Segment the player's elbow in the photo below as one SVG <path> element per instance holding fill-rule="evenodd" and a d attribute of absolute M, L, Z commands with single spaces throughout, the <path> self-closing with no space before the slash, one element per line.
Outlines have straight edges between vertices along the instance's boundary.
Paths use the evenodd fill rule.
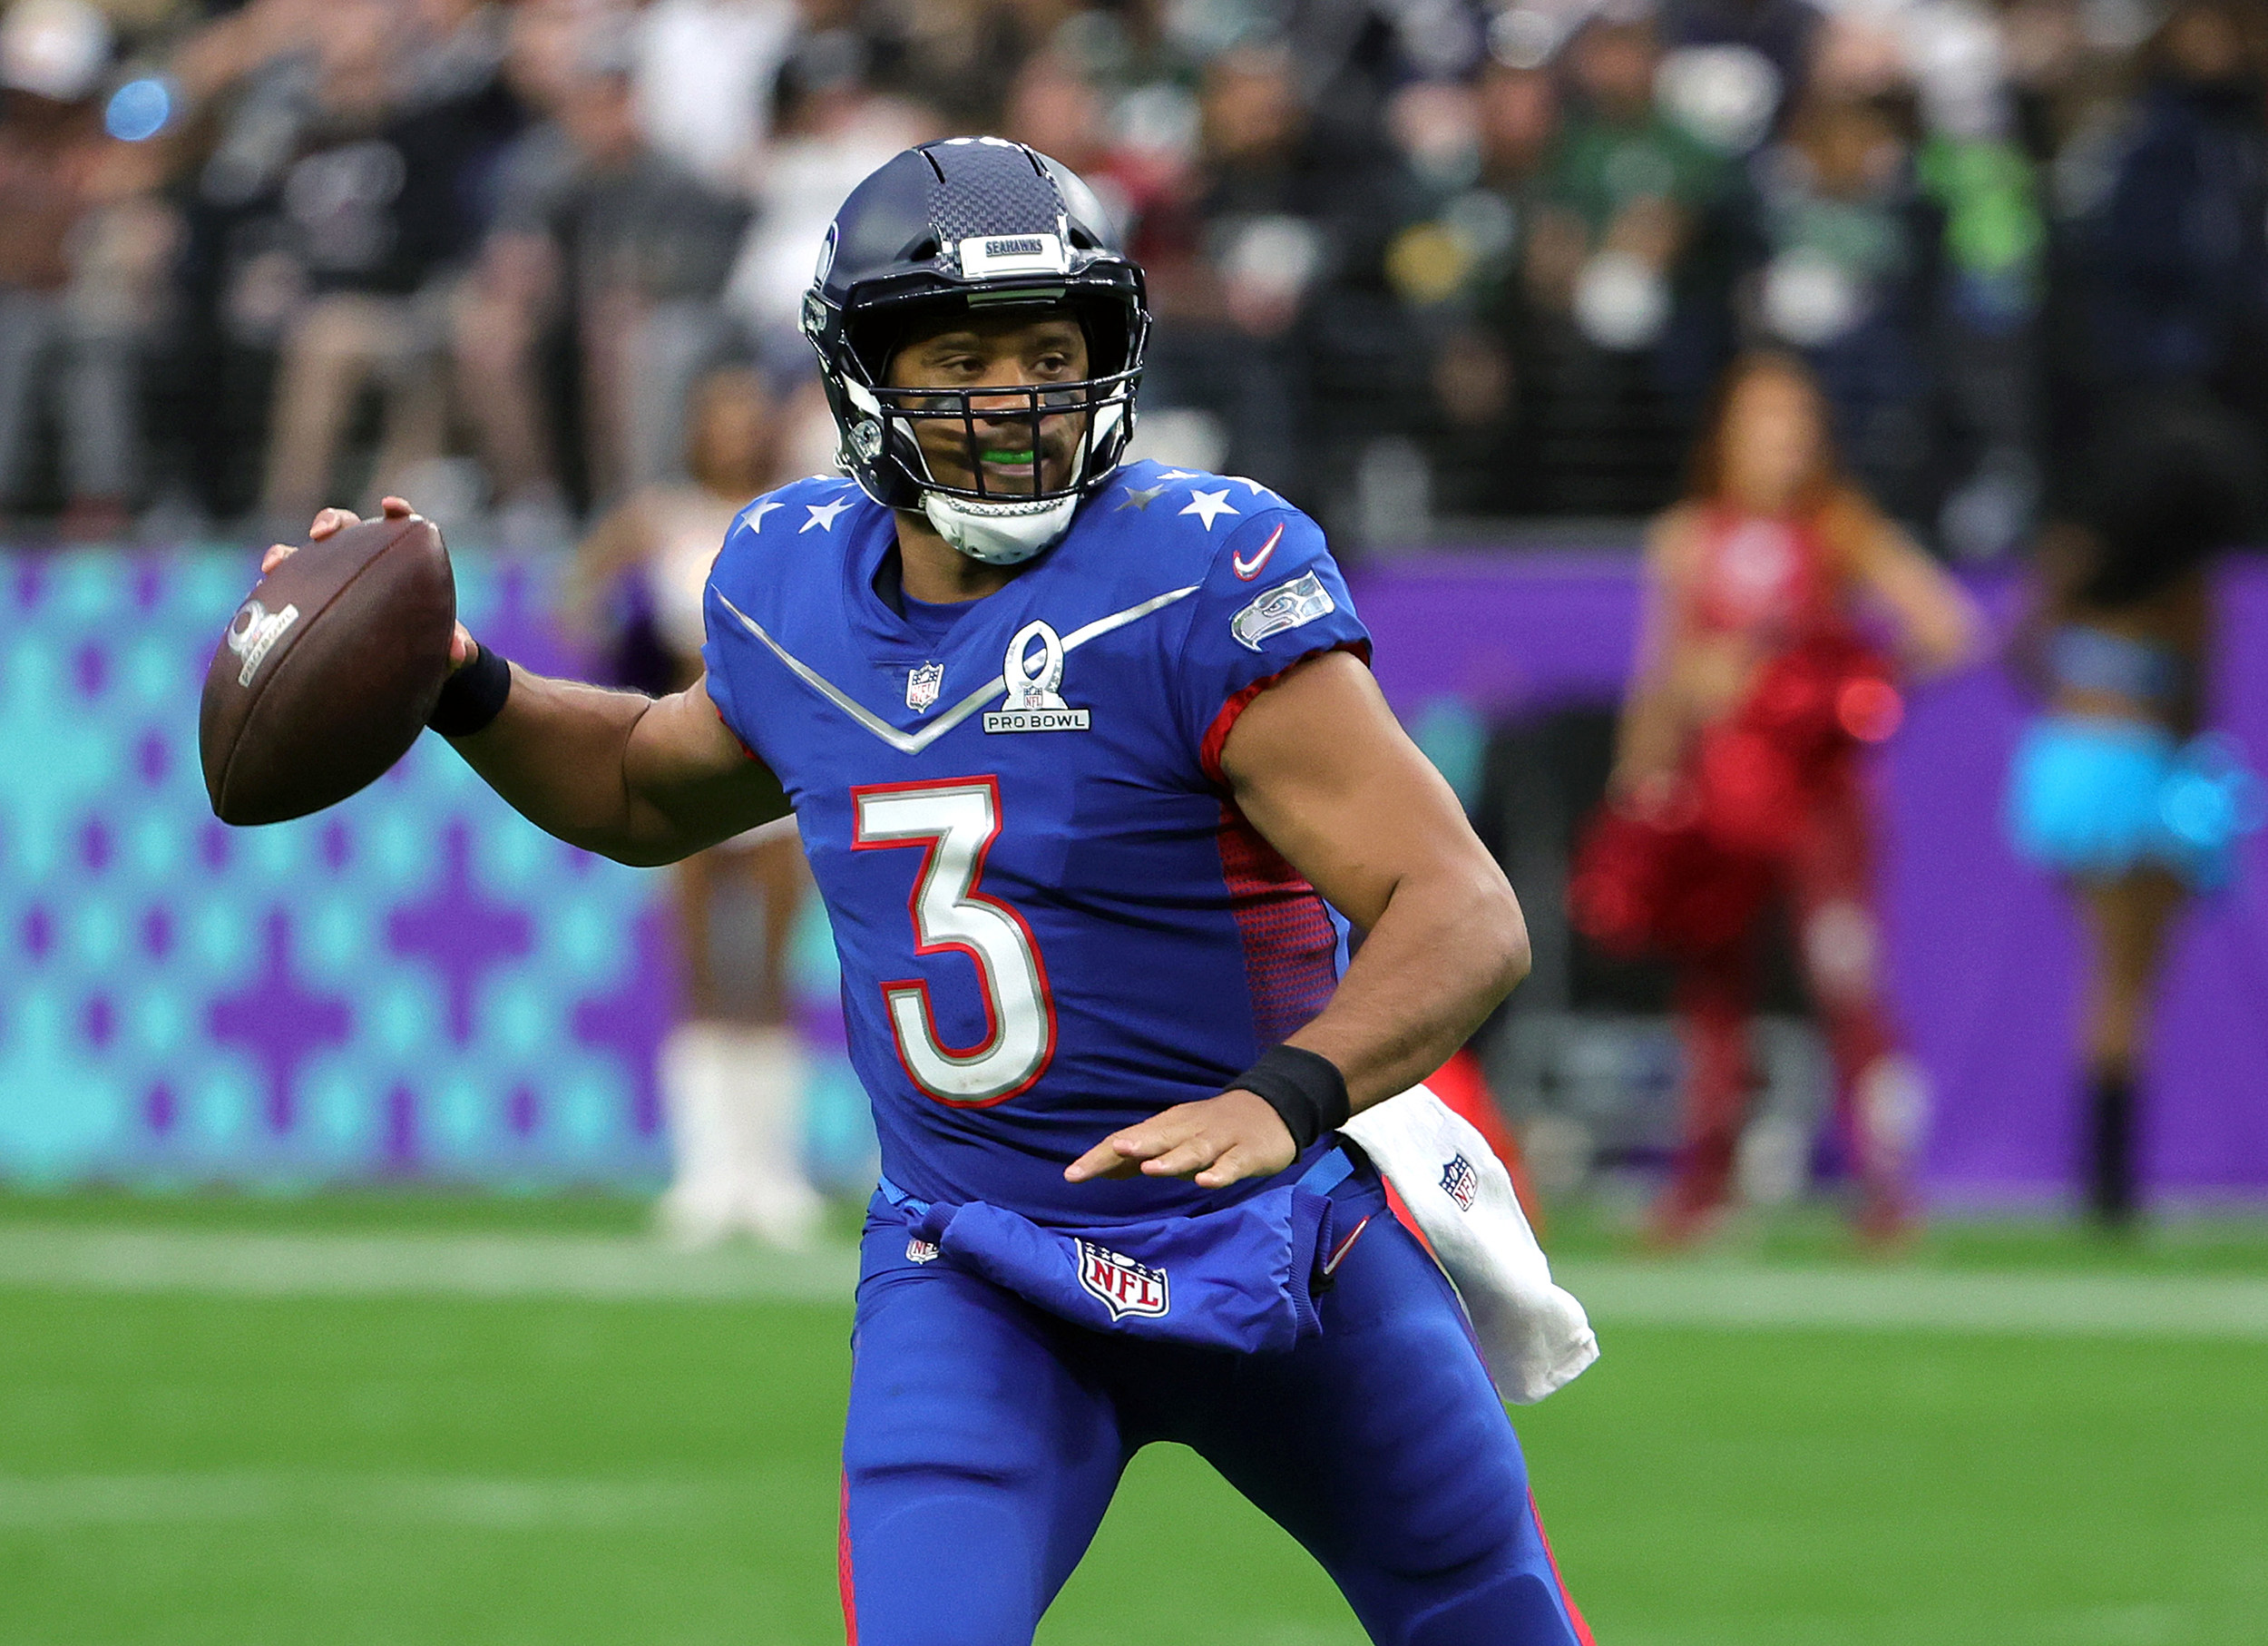
<path fill-rule="evenodd" d="M 613 815 L 601 818 L 552 820 L 545 824 L 551 833 L 571 846 L 630 867 L 652 868 L 670 866 L 694 854 L 704 842 L 689 840 L 646 808 L 631 805 L 625 815 Z"/>
<path fill-rule="evenodd" d="M 654 843 L 640 840 L 622 831 L 598 828 L 582 828 L 553 822 L 547 825 L 547 831 L 562 842 L 580 850 L 630 867 L 645 868 L 663 867 L 683 856 L 661 850 Z"/>
<path fill-rule="evenodd" d="M 588 847 L 616 862 L 637 868 L 660 868 L 681 863 L 716 842 L 717 832 L 695 833 L 667 819 L 649 815 L 634 815 L 625 825 L 608 832 L 602 840 Z"/>
<path fill-rule="evenodd" d="M 1487 874 L 1476 876 L 1461 900 L 1462 948 L 1471 958 L 1491 1004 L 1504 997 L 1528 975 L 1532 965 L 1532 952 L 1526 922 L 1515 892 L 1491 862 Z"/>
<path fill-rule="evenodd" d="M 1523 915 L 1516 896 L 1507 885 L 1501 892 L 1499 962 L 1495 985 L 1500 998 L 1506 995 L 1526 979 L 1532 968 L 1532 947 Z"/>

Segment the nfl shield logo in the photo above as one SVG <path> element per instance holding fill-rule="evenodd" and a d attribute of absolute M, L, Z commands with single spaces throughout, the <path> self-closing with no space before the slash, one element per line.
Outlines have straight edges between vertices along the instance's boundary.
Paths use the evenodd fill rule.
<path fill-rule="evenodd" d="M 1123 1255 L 1084 1239 L 1078 1240 L 1079 1275 L 1081 1287 L 1106 1305 L 1114 1321 L 1126 1316 L 1163 1317 L 1168 1310 L 1168 1274 L 1164 1269 L 1149 1268 Z"/>
<path fill-rule="evenodd" d="M 915 1237 L 909 1237 L 905 1252 L 906 1259 L 914 1263 L 922 1264 L 936 1260 L 941 1256 L 941 1249 L 936 1243 Z"/>
<path fill-rule="evenodd" d="M 908 675 L 905 698 L 907 707 L 916 712 L 924 712 L 937 701 L 942 687 L 943 666 L 941 662 L 926 662 L 912 670 Z"/>
<path fill-rule="evenodd" d="M 1463 1154 L 1458 1153 L 1444 1166 L 1440 1185 L 1461 1211 L 1470 1211 L 1474 1202 L 1478 1189 L 1478 1174 Z"/>

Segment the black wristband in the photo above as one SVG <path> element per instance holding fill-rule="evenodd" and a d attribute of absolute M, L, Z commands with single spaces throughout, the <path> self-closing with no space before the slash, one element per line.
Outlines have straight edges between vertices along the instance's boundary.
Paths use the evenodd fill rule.
<path fill-rule="evenodd" d="M 474 659 L 455 671 L 446 679 L 427 725 L 445 737 L 456 740 L 474 734 L 488 726 L 503 709 L 512 688 L 510 663 L 491 648 L 477 643 Z"/>
<path fill-rule="evenodd" d="M 1249 1090 L 1263 1098 L 1278 1112 L 1301 1152 L 1325 1132 L 1338 1129 L 1351 1118 L 1351 1105 L 1344 1075 L 1326 1057 L 1302 1048 L 1281 1044 L 1272 1047 L 1224 1090 Z"/>

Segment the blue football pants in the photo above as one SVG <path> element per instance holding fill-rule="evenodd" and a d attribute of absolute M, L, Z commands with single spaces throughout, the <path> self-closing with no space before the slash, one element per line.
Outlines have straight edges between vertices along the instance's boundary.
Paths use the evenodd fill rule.
<path fill-rule="evenodd" d="M 1324 1331 L 1286 1354 L 1246 1356 L 1149 1342 L 1079 1328 L 946 1263 L 908 1263 L 904 1223 L 884 1216 L 870 1222 L 857 1307 L 845 1460 L 840 1576 L 851 1646 L 1023 1646 L 1089 1544 L 1132 1453 L 1154 1440 L 1188 1444 L 1316 1557 L 1380 1646 L 1588 1646 L 1590 1636 L 1560 1584 L 1530 1494 L 1523 1459 L 1506 1414 L 1475 1353 L 1452 1291 L 1428 1255 L 1388 1212 L 1374 1181 L 1342 1204 L 1343 1224 L 1373 1214 L 1317 1303 Z"/>

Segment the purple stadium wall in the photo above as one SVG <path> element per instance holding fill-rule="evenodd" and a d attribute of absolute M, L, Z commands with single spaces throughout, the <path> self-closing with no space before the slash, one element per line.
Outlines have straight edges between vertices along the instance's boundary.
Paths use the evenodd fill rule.
<path fill-rule="evenodd" d="M 1999 826 L 2001 784 L 2028 704 L 2004 671 L 1989 663 L 1917 690 L 1905 724 L 1880 761 L 1884 822 L 1882 883 L 1896 1000 L 1904 1030 L 1933 1079 L 1936 1109 L 1927 1170 L 1935 1198 L 1955 1203 L 2024 1201 L 2064 1194 L 2078 1149 L 2075 1040 L 2079 979 L 2077 920 L 2065 896 L 2012 856 Z M 1492 717 L 1617 696 L 1632 652 L 1637 608 L 1632 563 L 1625 555 L 1472 554 L 1402 559 L 1360 581 L 1354 592 L 1376 639 L 1376 667 L 1389 696 L 1405 718 L 1438 694 L 1462 693 Z M 2253 837 L 2238 886 L 2184 914 L 2172 950 L 2147 1084 L 2146 1171 L 2158 1193 L 2196 1201 L 2255 1200 L 2268 1192 L 2268 836 Z M 2268 766 L 2268 564 L 2242 561 L 2224 571 L 2215 720 L 2262 766 Z M 2003 576 L 1977 584 L 1999 632 L 2007 628 L 2022 592 Z"/>
<path fill-rule="evenodd" d="M 673 982 L 658 945 L 658 883 L 548 842 L 506 812 L 438 746 L 335 814 L 269 831 L 223 831 L 206 814 L 193 755 L 196 693 L 210 643 L 249 577 L 241 557 L 181 553 L 124 557 L 73 554 L 0 561 L 0 1181 L 293 1183 L 431 1175 L 539 1187 L 567 1181 L 652 1182 L 661 1164 L 650 1055 L 672 1007 Z M 1921 690 L 1883 761 L 1886 901 L 1898 1006 L 1938 1095 L 1929 1174 L 1941 1200 L 2025 1200 L 2061 1193 L 2075 1153 L 2075 920 L 2060 893 L 2012 858 L 1997 827 L 1999 785 L 2025 706 L 1999 671 L 1989 665 Z M 1397 559 L 1357 581 L 1386 691 L 1406 715 L 1441 693 L 1461 693 L 1495 716 L 1617 696 L 1632 646 L 1632 563 L 1623 555 L 1472 554 Z M 2170 967 L 2150 1086 L 2148 1171 L 2158 1190 L 2196 1200 L 2261 1198 L 2268 1186 L 2268 840 L 2255 837 L 2237 889 L 2185 914 Z M 2268 565 L 2227 572 L 2220 720 L 2246 748 L 2268 753 Z M 465 609 L 515 654 L 540 663 L 561 655 L 539 621 L 552 567 L 473 558 L 465 567 Z M 243 1010 L 258 980 L 313 1004 L 293 1022 Z M 2004 621 L 2018 591 L 2004 578 L 1981 590 Z M 431 944 L 429 931 L 477 931 L 494 942 Z"/>

